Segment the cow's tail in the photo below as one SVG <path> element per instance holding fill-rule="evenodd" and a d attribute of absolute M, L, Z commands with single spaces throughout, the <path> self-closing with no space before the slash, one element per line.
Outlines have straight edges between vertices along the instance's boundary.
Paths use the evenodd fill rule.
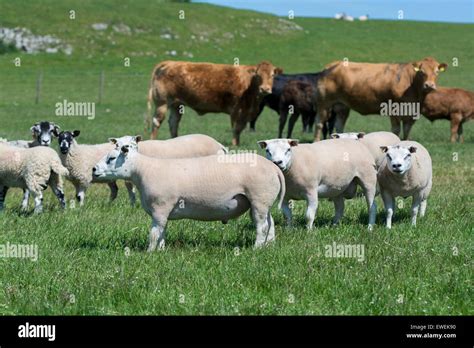
<path fill-rule="evenodd" d="M 149 87 L 147 98 L 147 112 L 145 116 L 145 133 L 152 130 L 152 103 L 156 97 L 155 93 L 154 82 L 157 75 L 163 70 L 165 66 L 165 62 L 163 62 L 157 65 L 156 65 L 152 72 Z"/>
<path fill-rule="evenodd" d="M 281 209 L 282 205 L 285 195 L 286 191 L 286 187 L 284 175 L 282 171 L 278 168 L 277 167 L 277 171 L 280 184 L 280 188 L 278 204 L 278 208 Z"/>

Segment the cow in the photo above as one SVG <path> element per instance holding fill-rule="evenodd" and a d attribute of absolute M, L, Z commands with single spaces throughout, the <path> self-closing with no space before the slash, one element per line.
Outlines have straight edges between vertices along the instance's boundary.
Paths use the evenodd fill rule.
<path fill-rule="evenodd" d="M 322 73 L 281 74 L 274 77 L 272 93 L 263 98 L 256 118 L 250 122 L 250 130 L 255 131 L 256 120 L 263 110 L 266 105 L 278 113 L 280 117 L 279 124 L 279 138 L 281 138 L 288 114 L 292 114 L 289 121 L 287 137 L 291 138 L 292 131 L 299 114 L 302 114 L 303 127 L 303 131 L 311 131 L 316 115 L 316 111 L 312 101 L 316 83 Z M 330 109 L 331 115 L 328 121 L 324 123 L 324 137 L 326 137 L 328 131 L 332 133 L 336 120 L 344 120 L 349 116 L 350 109 L 342 104 L 336 104 Z M 311 96 L 311 100 L 307 99 Z"/>
<path fill-rule="evenodd" d="M 474 118 L 474 92 L 469 91 L 458 88 L 448 88 L 440 87 L 433 91 L 427 94 L 422 104 L 421 113 L 432 122 L 438 119 L 448 119 L 451 123 L 451 142 L 460 141 L 458 142 L 463 142 L 463 123 Z"/>
<path fill-rule="evenodd" d="M 156 139 L 158 129 L 165 118 L 167 108 L 171 109 L 169 122 L 171 137 L 178 137 L 178 126 L 186 105 L 201 115 L 208 113 L 225 113 L 230 115 L 233 132 L 232 145 L 239 145 L 240 139 L 240 134 L 248 122 L 254 119 L 259 109 L 261 99 L 272 91 L 273 77 L 278 74 L 282 73 L 282 69 L 276 67 L 268 61 L 263 61 L 256 65 L 231 65 L 207 63 L 198 63 L 179 61 L 164 61 L 154 67 L 148 97 L 148 108 L 151 109 L 151 100 L 155 105 L 156 109 L 153 117 L 151 139 Z"/>
<path fill-rule="evenodd" d="M 328 118 L 328 107 L 337 102 L 341 103 L 363 115 L 374 114 L 379 114 L 386 103 L 411 103 L 420 105 L 426 93 L 436 89 L 436 80 L 439 73 L 447 69 L 447 64 L 441 64 L 432 57 L 428 57 L 418 61 L 410 63 L 390 64 L 359 63 L 346 61 L 339 61 L 329 64 L 324 71 L 324 76 L 318 79 L 314 102 L 317 107 L 317 126 L 315 130 L 315 141 L 320 141 L 322 125 Z M 403 122 L 404 139 L 408 139 L 411 127 L 414 122 L 413 116 L 420 115 L 398 115 L 398 117 L 390 117 L 392 126 L 392 132 L 398 136 L 400 132 L 400 121 Z"/>

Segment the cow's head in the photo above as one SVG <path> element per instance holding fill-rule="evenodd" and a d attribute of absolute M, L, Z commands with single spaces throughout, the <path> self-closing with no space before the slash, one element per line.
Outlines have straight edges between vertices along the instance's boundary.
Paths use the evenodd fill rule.
<path fill-rule="evenodd" d="M 283 171 L 286 171 L 290 169 L 292 161 L 292 147 L 297 146 L 299 141 L 295 139 L 273 139 L 269 140 L 265 140 L 257 142 L 260 147 L 266 151 L 266 158 L 271 161 L 276 165 Z"/>
<path fill-rule="evenodd" d="M 64 131 L 60 133 L 59 132 L 58 140 L 60 151 L 63 154 L 67 154 L 72 145 L 75 141 L 75 138 L 79 136 L 80 132 L 79 130 L 75 130 L 72 132 L 68 131 Z"/>
<path fill-rule="evenodd" d="M 381 150 L 386 154 L 387 164 L 389 171 L 397 175 L 402 175 L 406 173 L 410 169 L 412 165 L 412 153 L 415 153 L 417 149 L 415 146 L 411 146 L 407 147 L 405 146 L 396 145 L 392 146 L 380 146 Z"/>
<path fill-rule="evenodd" d="M 427 57 L 420 61 L 414 62 L 412 64 L 413 68 L 416 73 L 422 80 L 422 86 L 423 90 L 428 91 L 436 89 L 436 80 L 439 73 L 444 71 L 448 68 L 446 63 L 440 63 L 431 57 Z"/>
<path fill-rule="evenodd" d="M 265 95 L 272 93 L 273 80 L 274 76 L 283 73 L 283 70 L 274 66 L 274 65 L 267 61 L 263 61 L 257 65 L 254 71 L 255 75 L 253 77 L 257 79 L 257 83 L 259 88 L 259 93 Z"/>
<path fill-rule="evenodd" d="M 50 146 L 53 136 L 58 138 L 60 127 L 53 123 L 48 121 L 44 121 L 34 124 L 30 129 L 34 139 L 38 141 L 39 145 L 44 146 Z"/>

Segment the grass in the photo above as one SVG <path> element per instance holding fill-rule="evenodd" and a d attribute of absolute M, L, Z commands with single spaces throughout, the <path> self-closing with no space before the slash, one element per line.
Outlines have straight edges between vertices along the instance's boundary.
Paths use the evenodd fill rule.
<path fill-rule="evenodd" d="M 142 209 L 129 207 L 125 187 L 120 185 L 119 199 L 108 203 L 108 187 L 96 184 L 87 193 L 85 207 L 61 211 L 49 189 L 45 197 L 45 213 L 39 216 L 19 213 L 21 190 L 15 189 L 8 194 L 6 211 L 0 216 L 0 243 L 38 244 L 39 260 L 0 259 L 0 314 L 307 314 L 383 314 L 440 314 L 473 315 L 472 275 L 474 175 L 474 129 L 471 123 L 465 126 L 465 144 L 449 144 L 449 123 L 441 121 L 432 124 L 422 118 L 413 128 L 412 137 L 426 146 L 432 155 L 434 167 L 434 185 L 428 204 L 427 216 L 413 229 L 409 222 L 409 199 L 396 213 L 393 230 L 387 231 L 383 226 L 384 215 L 380 198 L 376 229 L 371 233 L 366 230 L 367 212 L 362 199 L 346 202 L 346 213 L 339 227 L 329 226 L 334 211 L 331 202 L 321 201 L 314 231 L 304 229 L 304 203 L 295 204 L 295 228 L 285 229 L 282 214 L 274 208 L 277 242 L 268 248 L 252 250 L 255 233 L 248 215 L 226 225 L 185 220 L 169 222 L 166 251 L 147 254 L 146 250 L 150 219 Z M 64 130 L 81 129 L 80 143 L 102 143 L 110 136 L 142 133 L 149 75 L 154 64 L 170 57 L 165 55 L 165 50 L 177 50 L 179 59 L 232 63 L 237 56 L 242 64 L 268 59 L 290 72 L 317 71 L 331 61 L 345 57 L 357 61 L 411 61 L 430 55 L 448 63 L 457 58 L 460 66 L 451 66 L 439 79 L 441 85 L 472 88 L 474 81 L 474 25 L 381 21 L 345 23 L 327 19 L 296 18 L 294 22 L 304 29 L 271 31 L 283 27 L 277 17 L 201 4 L 179 4 L 154 1 L 86 1 L 82 2 L 45 0 L 39 1 L 1 1 L 1 26 L 26 26 L 36 34 L 53 34 L 75 47 L 72 56 L 44 54 L 33 55 L 11 52 L 0 56 L 0 136 L 11 139 L 28 138 L 28 129 L 36 121 L 47 119 L 59 123 Z M 198 116 L 188 108 L 181 124 L 180 133 L 206 133 L 228 146 L 231 138 L 229 117 L 225 115 Z M 105 73 L 105 90 L 102 104 L 96 106 L 96 119 L 54 116 L 54 104 L 65 99 L 72 101 L 97 101 L 99 74 L 103 69 Z M 257 149 L 256 140 L 276 137 L 277 116 L 267 109 L 257 124 L 257 133 L 242 133 L 242 148 Z M 365 261 L 325 257 L 325 246 L 333 243 L 365 245 Z M 389 130 L 389 120 L 374 116 L 362 117 L 353 112 L 346 127 L 348 131 Z M 89 25 L 99 22 L 127 25 L 144 31 L 130 35 L 115 33 L 110 27 L 104 32 L 94 31 Z M 40 104 L 34 104 L 36 77 L 41 69 L 44 75 Z M 177 40 L 164 40 L 159 37 L 165 29 L 179 35 Z M 301 133 L 298 125 L 294 134 L 304 141 L 311 141 L 311 135 Z M 68 201 L 74 198 L 73 187 L 68 183 L 66 190 Z M 123 67 L 123 57 L 131 57 L 131 67 Z M 76 9 L 76 20 L 68 19 L 69 9 Z M 21 57 L 22 67 L 13 66 L 14 57 Z M 178 20 L 178 10 L 185 10 L 186 20 Z M 161 131 L 160 138 L 169 137 L 166 124 Z M 183 51 L 192 52 L 192 59 L 183 56 Z"/>

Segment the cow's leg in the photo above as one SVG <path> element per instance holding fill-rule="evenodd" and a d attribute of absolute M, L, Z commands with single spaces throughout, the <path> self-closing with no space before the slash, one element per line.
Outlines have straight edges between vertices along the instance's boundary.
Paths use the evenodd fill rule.
<path fill-rule="evenodd" d="M 315 122 L 316 114 L 315 112 L 311 112 L 310 114 L 309 112 L 308 126 L 307 133 L 311 133 L 313 131 L 313 127 Z"/>
<path fill-rule="evenodd" d="M 409 139 L 409 135 L 412 127 L 415 122 L 415 120 L 410 118 L 406 118 L 403 122 L 403 140 L 407 140 Z"/>
<path fill-rule="evenodd" d="M 278 134 L 278 138 L 282 138 L 284 136 L 282 135 L 284 127 L 286 123 L 288 112 L 288 108 L 285 106 L 280 108 L 279 128 Z"/>
<path fill-rule="evenodd" d="M 348 107 L 344 106 L 345 107 L 338 107 L 338 109 L 336 112 L 334 123 L 335 128 L 337 133 L 343 133 L 344 131 L 345 125 L 349 116 L 350 112 L 350 110 Z M 334 132 L 330 129 L 330 133 Z"/>
<path fill-rule="evenodd" d="M 237 146 L 240 144 L 240 135 L 243 130 L 244 129 L 245 129 L 247 121 L 244 119 L 239 118 L 235 120 L 233 130 L 233 134 L 232 145 Z"/>
<path fill-rule="evenodd" d="M 328 112 L 327 108 L 323 107 L 318 107 L 318 112 L 316 118 L 316 124 L 314 136 L 314 141 L 320 141 L 321 139 L 321 135 L 323 127 L 323 124 L 327 121 L 328 117 Z"/>
<path fill-rule="evenodd" d="M 184 105 L 176 105 L 171 108 L 169 123 L 170 133 L 173 138 L 177 137 L 178 135 L 179 122 L 181 121 L 182 114 L 184 111 Z"/>
<path fill-rule="evenodd" d="M 256 121 L 263 111 L 265 105 L 266 104 L 262 101 L 259 106 L 259 110 L 255 117 L 250 121 L 250 130 L 251 132 L 255 132 Z"/>
<path fill-rule="evenodd" d="M 8 187 L 6 186 L 0 186 L 0 213 L 4 208 L 4 203 L 8 189 Z"/>
<path fill-rule="evenodd" d="M 152 139 L 156 139 L 158 131 L 160 127 L 166 116 L 166 114 L 168 107 L 166 103 L 162 103 L 161 105 L 156 105 L 156 108 L 155 113 L 152 120 L 152 130 L 150 138 Z"/>
<path fill-rule="evenodd" d="M 288 127 L 287 138 L 291 138 L 291 135 L 295 124 L 298 118 L 299 114 L 297 111 L 290 116 Z"/>
<path fill-rule="evenodd" d="M 309 121 L 309 117 L 307 113 L 306 112 L 302 112 L 302 127 L 303 125 L 302 132 L 304 133 L 308 131 Z M 291 123 L 291 119 L 290 117 L 290 121 Z"/>
<path fill-rule="evenodd" d="M 391 130 L 395 135 L 400 136 L 401 125 L 400 124 L 401 122 L 399 118 L 395 117 L 390 117 L 391 126 Z"/>
<path fill-rule="evenodd" d="M 461 123 L 462 119 L 462 115 L 458 114 L 452 114 L 451 117 L 451 139 L 450 139 L 452 143 L 456 142 L 458 135 L 459 127 Z"/>
<path fill-rule="evenodd" d="M 458 128 L 458 142 L 462 143 L 464 142 L 463 131 L 463 122 L 461 122 Z"/>

